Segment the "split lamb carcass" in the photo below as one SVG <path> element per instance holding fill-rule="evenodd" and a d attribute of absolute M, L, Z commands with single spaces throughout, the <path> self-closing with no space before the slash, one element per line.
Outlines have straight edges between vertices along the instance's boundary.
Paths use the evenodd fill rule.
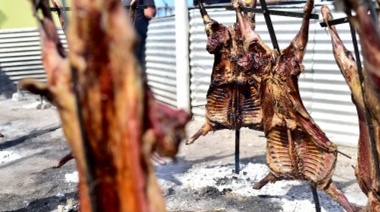
<path fill-rule="evenodd" d="M 256 79 L 252 71 L 252 67 L 245 65 L 240 65 L 247 62 L 241 57 L 245 55 L 241 38 L 240 28 L 237 24 L 227 27 L 210 18 L 205 9 L 200 1 L 198 1 L 207 36 L 207 51 L 214 56 L 214 62 L 211 77 L 211 81 L 209 89 L 207 93 L 206 116 L 206 123 L 185 143 L 190 144 L 202 135 L 206 135 L 209 132 L 224 129 L 237 130 L 243 127 L 247 127 L 251 129 L 262 130 L 262 115 L 259 95 L 260 83 L 255 83 L 261 79 Z M 252 54 L 253 58 L 244 58 L 247 60 L 256 60 L 258 55 Z M 252 13 L 247 13 L 245 18 L 252 18 Z M 258 62 L 252 65 L 256 67 L 263 65 Z"/>
<path fill-rule="evenodd" d="M 155 101 L 150 90 L 140 74 L 138 63 L 133 54 L 133 49 L 136 40 L 131 25 L 119 0 L 102 0 L 96 1 L 76 0 L 72 2 L 72 13 L 68 34 L 68 41 L 70 49 L 68 58 L 59 38 L 49 7 L 49 0 L 31 0 L 35 15 L 38 20 L 41 36 L 43 62 L 47 76 L 47 85 L 30 79 L 22 80 L 18 86 L 34 93 L 44 95 L 57 107 L 63 126 L 64 133 L 75 157 L 79 176 L 79 194 L 81 211 L 166 211 L 162 195 L 157 183 L 151 160 L 151 151 L 156 151 L 166 156 L 174 156 L 178 149 L 179 141 L 184 138 L 184 127 L 191 117 L 183 111 L 177 111 Z"/>
<path fill-rule="evenodd" d="M 314 0 L 308 0 L 304 8 L 304 15 L 302 25 L 299 32 L 292 41 L 290 45 L 279 54 L 273 50 L 275 59 L 273 68 L 264 73 L 258 73 L 262 79 L 263 83 L 262 92 L 262 103 L 265 135 L 267 139 L 267 161 L 270 169 L 270 173 L 265 178 L 254 184 L 253 189 L 259 189 L 270 182 L 274 182 L 278 180 L 289 179 L 304 180 L 311 183 L 319 189 L 323 190 L 327 193 L 344 208 L 348 211 L 353 210 L 343 193 L 339 190 L 331 180 L 335 167 L 337 156 L 337 146 L 331 142 L 313 120 L 303 105 L 299 92 L 298 83 L 298 76 L 303 70 L 302 60 L 305 52 L 308 39 L 309 20 L 314 4 Z M 263 42 L 246 42 L 252 46 L 244 48 L 248 49 Z M 254 34 L 252 29 L 246 27 L 247 37 Z M 245 19 L 239 17 L 239 24 L 243 26 L 245 25 L 240 21 Z M 236 7 L 239 16 L 241 16 L 238 6 Z M 255 47 L 264 49 L 266 47 Z"/>
<path fill-rule="evenodd" d="M 380 127 L 379 122 L 374 115 L 369 116 L 365 115 L 368 111 L 370 114 L 375 113 L 376 109 L 380 102 L 375 98 L 377 91 L 374 82 L 370 77 L 365 68 L 362 71 L 362 78 L 363 82 L 361 84 L 361 78 L 358 72 L 358 68 L 352 53 L 348 51 L 341 40 L 335 27 L 331 25 L 327 22 L 333 19 L 329 9 L 327 6 L 323 6 L 321 10 L 324 21 L 329 28 L 335 60 L 350 89 L 352 94 L 352 98 L 357 110 L 359 122 L 358 162 L 355 168 L 355 174 L 359 185 L 362 191 L 367 195 L 368 199 L 367 205 L 364 211 L 380 211 L 380 188 L 378 162 L 380 158 L 378 153 L 380 141 Z"/>
<path fill-rule="evenodd" d="M 371 16 L 368 13 L 369 7 L 367 1 L 359 0 L 336 0 L 341 3 L 338 5 L 344 5 L 345 11 L 351 11 L 352 8 L 356 14 L 355 18 L 351 16 L 351 13 L 347 13 L 347 16 L 350 22 L 354 27 L 358 34 L 360 38 L 360 42 L 362 49 L 362 53 L 364 61 L 364 67 L 366 71 L 365 77 L 366 77 L 374 83 L 376 90 L 372 95 L 365 95 L 366 103 L 369 104 L 376 101 L 380 100 L 380 57 L 377 56 L 380 54 L 380 30 L 378 20 L 372 20 Z M 373 106 L 368 104 L 367 106 L 372 116 L 376 118 L 380 124 L 380 105 L 378 104 Z"/>

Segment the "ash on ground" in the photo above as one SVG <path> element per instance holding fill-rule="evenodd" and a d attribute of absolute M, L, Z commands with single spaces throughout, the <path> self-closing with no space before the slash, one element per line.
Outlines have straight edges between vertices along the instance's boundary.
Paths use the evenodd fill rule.
<path fill-rule="evenodd" d="M 235 164 L 215 165 L 208 165 L 204 166 L 198 165 L 191 168 L 185 173 L 180 173 L 173 175 L 171 181 L 161 176 L 159 182 L 164 192 L 169 211 L 177 211 L 181 210 L 190 211 L 204 210 L 217 211 L 273 211 L 296 212 L 315 211 L 315 206 L 309 184 L 301 181 L 280 181 L 273 183 L 269 183 L 260 190 L 256 190 L 252 189 L 252 185 L 263 178 L 269 171 L 266 165 L 262 164 L 257 164 L 249 163 L 245 165 L 241 165 L 241 169 L 239 174 L 234 173 Z M 318 191 L 319 200 L 324 212 L 339 212 L 344 210 L 323 191 Z M 350 201 L 360 205 L 365 205 L 366 199 L 365 195 L 348 197 Z"/>
<path fill-rule="evenodd" d="M 168 211 L 185 212 L 195 211 L 244 212 L 291 211 L 298 212 L 315 210 L 310 189 L 307 183 L 296 181 L 282 181 L 267 185 L 260 190 L 253 190 L 252 185 L 268 173 L 265 156 L 266 142 L 262 132 L 245 129 L 241 129 L 240 144 L 240 154 L 241 170 L 239 175 L 234 173 L 234 131 L 225 130 L 217 131 L 201 137 L 192 145 L 181 145 L 180 150 L 175 163 L 168 160 L 166 165 L 156 164 L 157 178 L 162 189 Z M 70 151 L 61 128 L 57 128 L 60 122 L 56 108 L 52 107 L 42 109 L 37 106 L 41 101 L 39 97 L 25 95 L 21 101 L 15 101 L 0 98 L 0 132 L 6 137 L 0 138 L 0 211 L 31 211 L 35 212 L 56 211 L 76 211 L 78 207 L 77 175 L 74 161 L 69 162 L 58 170 L 50 168 L 61 158 Z M 338 149 L 352 158 L 338 157 L 333 180 L 348 198 L 350 202 L 363 206 L 366 202 L 366 197 L 358 187 L 352 166 L 356 164 L 357 148 L 340 146 Z M 318 192 L 323 211 L 334 212 L 344 211 L 322 191 Z M 196 118 L 187 126 L 188 136 L 197 131 L 204 122 L 204 118 Z"/>

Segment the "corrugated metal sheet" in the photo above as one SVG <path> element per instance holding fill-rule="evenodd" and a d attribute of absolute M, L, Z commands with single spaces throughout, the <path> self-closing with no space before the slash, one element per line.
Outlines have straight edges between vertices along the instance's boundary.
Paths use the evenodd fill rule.
<path fill-rule="evenodd" d="M 313 19 L 310 25 L 309 40 L 305 57 L 303 63 L 305 66 L 305 72 L 300 75 L 299 80 L 300 92 L 305 105 L 307 109 L 318 124 L 324 130 L 331 140 L 339 144 L 352 146 L 356 145 L 358 137 L 358 125 L 355 107 L 351 101 L 349 90 L 335 62 L 332 52 L 330 37 L 324 29 L 319 26 L 319 21 Z M 208 89 L 213 60 L 213 56 L 209 54 L 205 49 L 206 45 L 206 37 L 203 24 L 198 10 L 195 9 L 190 11 L 190 53 L 191 79 L 191 102 L 193 115 L 201 116 L 205 116 L 206 93 Z M 271 16 L 280 48 L 285 49 L 298 31 L 301 24 L 301 19 L 297 18 L 278 16 Z M 233 11 L 227 11 L 220 9 L 209 9 L 209 15 L 217 21 L 226 25 L 232 25 L 235 21 L 235 15 Z M 256 30 L 258 33 L 269 46 L 272 46 L 264 18 L 261 14 L 257 14 L 256 23 Z M 338 26 L 339 33 L 349 49 L 353 49 L 348 24 Z M 302 11 L 302 9 L 287 8 L 287 11 Z M 333 14 L 337 18 L 344 14 Z M 320 13 L 318 8 L 315 13 Z"/>
<path fill-rule="evenodd" d="M 175 27 L 175 19 L 174 15 L 169 17 L 157 18 L 150 21 L 146 46 L 146 70 L 148 78 L 148 83 L 152 88 L 157 100 L 158 100 L 176 107 L 177 106 L 176 83 L 176 72 Z"/>
<path fill-rule="evenodd" d="M 354 105 L 351 100 L 351 93 L 337 65 L 333 56 L 332 47 L 330 36 L 325 29 L 318 26 L 317 30 L 315 32 L 314 41 L 316 44 L 314 48 L 313 67 L 312 66 L 313 76 L 312 80 L 313 88 L 312 106 L 310 109 L 312 116 L 315 120 L 326 133 L 331 140 L 343 145 L 355 146 L 357 144 L 359 132 L 357 113 Z M 348 50 L 354 52 L 352 42 L 349 25 L 348 24 L 336 25 L 340 36 Z M 345 17 L 344 13 L 333 13 L 335 19 L 336 18 Z M 316 12 L 321 12 L 318 7 Z"/>
<path fill-rule="evenodd" d="M 12 82 L 16 83 L 20 80 L 24 78 L 33 78 L 42 81 L 46 81 L 46 76 L 44 72 L 41 57 L 41 49 L 39 33 L 37 29 L 21 29 L 16 30 L 4 30 L 0 31 L 0 71 L 8 77 Z M 66 45 L 65 35 L 62 30 L 59 30 L 59 34 L 64 45 Z"/>

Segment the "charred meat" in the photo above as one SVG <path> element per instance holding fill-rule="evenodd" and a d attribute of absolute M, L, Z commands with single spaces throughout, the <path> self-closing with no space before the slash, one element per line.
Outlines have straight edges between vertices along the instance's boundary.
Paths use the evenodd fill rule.
<path fill-rule="evenodd" d="M 262 98 L 261 101 L 264 133 L 267 139 L 267 161 L 271 172 L 263 179 L 252 186 L 258 190 L 269 182 L 285 179 L 294 179 L 307 181 L 329 194 L 332 198 L 338 202 L 348 211 L 353 210 L 343 193 L 336 188 L 331 179 L 336 165 L 337 153 L 336 145 L 330 141 L 313 120 L 304 106 L 301 99 L 298 86 L 298 76 L 304 69 L 302 62 L 306 49 L 308 39 L 308 35 L 310 15 L 314 6 L 314 0 L 308 0 L 304 8 L 304 15 L 302 25 L 298 33 L 287 48 L 280 52 L 273 51 L 273 64 L 267 69 L 256 73 L 262 81 L 261 94 Z M 245 49 L 269 49 L 259 41 L 252 42 L 255 37 L 252 28 L 244 28 L 245 38 L 254 37 L 245 42 L 251 45 Z M 240 26 L 246 26 L 242 17 L 238 7 L 236 7 L 239 19 Z"/>
<path fill-rule="evenodd" d="M 207 43 L 207 51 L 214 56 L 214 61 L 210 86 L 207 93 L 206 116 L 206 123 L 186 142 L 191 145 L 200 135 L 205 135 L 209 132 L 224 129 L 239 129 L 243 127 L 247 127 L 251 129 L 262 130 L 262 117 L 260 97 L 260 80 L 253 74 L 253 70 L 258 69 L 264 69 L 267 64 L 266 59 L 259 54 L 255 48 L 249 49 L 251 43 L 255 42 L 256 37 L 250 37 L 244 40 L 243 38 L 246 32 L 241 30 L 241 26 L 237 23 L 233 26 L 225 26 L 210 18 L 200 1 L 200 10 L 203 20 L 208 40 Z M 242 28 L 249 27 L 254 28 L 253 13 L 247 13 L 243 19 L 249 19 Z"/>
<path fill-rule="evenodd" d="M 139 73 L 139 67 L 133 53 L 134 44 L 136 40 L 130 23 L 119 0 L 106 0 L 94 1 L 76 0 L 72 5 L 72 14 L 68 34 L 68 41 L 70 49 L 68 58 L 60 41 L 49 7 L 49 0 L 31 0 L 35 16 L 38 20 L 41 37 L 43 62 L 47 77 L 47 85 L 31 80 L 24 80 L 20 82 L 19 86 L 32 92 L 46 96 L 58 108 L 64 132 L 76 161 L 79 177 L 79 193 L 81 211 L 166 211 L 162 195 L 157 183 L 153 167 L 151 163 L 151 153 L 156 151 L 163 155 L 172 157 L 177 153 L 179 143 L 184 137 L 184 127 L 191 117 L 183 111 L 177 111 L 155 101 L 148 86 Z M 73 156 L 67 155 L 68 159 Z"/>

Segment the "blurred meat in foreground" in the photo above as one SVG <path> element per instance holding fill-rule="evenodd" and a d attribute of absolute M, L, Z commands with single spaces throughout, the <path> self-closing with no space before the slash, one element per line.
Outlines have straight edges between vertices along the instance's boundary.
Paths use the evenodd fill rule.
<path fill-rule="evenodd" d="M 154 150 L 163 156 L 174 157 L 177 152 L 181 140 L 185 138 L 185 132 L 184 128 L 190 117 L 187 113 L 181 110 L 177 111 L 155 100 L 151 91 L 141 76 L 138 64 L 133 53 L 136 39 L 130 22 L 119 0 L 100 0 L 94 1 L 78 0 L 72 1 L 72 9 L 68 34 L 68 41 L 70 50 L 68 57 L 59 39 L 50 11 L 48 0 L 31 0 L 35 16 L 38 20 L 41 34 L 43 62 L 47 76 L 47 85 L 28 79 L 21 81 L 19 86 L 34 93 L 44 95 L 58 108 L 65 135 L 75 157 L 80 180 L 79 184 L 80 204 L 81 211 L 165 211 L 164 201 L 156 181 L 154 169 L 151 163 L 151 155 Z"/>

